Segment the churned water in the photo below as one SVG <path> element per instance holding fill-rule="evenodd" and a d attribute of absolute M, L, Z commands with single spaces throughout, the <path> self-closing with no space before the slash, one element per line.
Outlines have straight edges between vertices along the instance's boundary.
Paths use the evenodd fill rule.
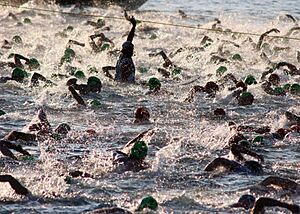
<path fill-rule="evenodd" d="M 102 207 L 115 205 L 134 211 L 141 199 L 148 194 L 156 198 L 160 205 L 157 213 L 204 213 L 219 212 L 243 213 L 241 209 L 232 209 L 228 206 L 237 201 L 242 194 L 249 193 L 249 188 L 269 175 L 279 175 L 300 182 L 299 135 L 291 135 L 282 141 L 266 137 L 263 143 L 254 148 L 266 158 L 263 166 L 266 173 L 262 176 L 221 173 L 209 174 L 203 171 L 204 166 L 218 156 L 228 154 L 228 150 L 224 149 L 230 136 L 235 133 L 228 128 L 228 121 L 255 126 L 270 125 L 272 132 L 286 125 L 286 120 L 284 114 L 285 110 L 299 111 L 299 97 L 288 94 L 284 97 L 267 95 L 261 88 L 260 83 L 248 87 L 255 97 L 254 105 L 239 107 L 236 101 L 224 102 L 224 98 L 230 93 L 227 89 L 220 91 L 215 98 L 207 98 L 199 93 L 194 102 L 190 103 L 183 102 L 191 87 L 195 85 L 203 85 L 208 81 L 217 81 L 221 78 L 216 75 L 216 69 L 223 65 L 240 80 L 252 73 L 258 81 L 263 72 L 274 63 L 286 60 L 299 66 L 296 55 L 300 45 L 300 41 L 277 38 L 268 38 L 260 51 L 255 50 L 253 44 L 258 42 L 259 36 L 235 34 L 228 30 L 261 34 L 273 28 L 279 29 L 280 33 L 271 35 L 284 35 L 300 22 L 294 22 L 284 14 L 288 13 L 297 18 L 299 13 L 298 1 L 236 1 L 153 1 L 149 0 L 137 11 L 130 11 L 137 19 L 210 28 L 216 23 L 215 17 L 222 22 L 216 26 L 227 30 L 225 34 L 193 29 L 144 23 L 138 24 L 134 40 L 135 52 L 133 59 L 137 68 L 136 77 L 138 84 L 154 76 L 162 81 L 162 89 L 168 92 L 157 96 L 145 95 L 148 86 L 142 84 L 128 85 L 118 84 L 106 78 L 101 71 L 101 67 L 116 64 L 118 56 L 108 51 L 119 50 L 131 26 L 125 19 L 104 19 L 110 30 L 101 31 L 114 42 L 115 46 L 98 54 L 93 53 L 89 45 L 89 36 L 97 30 L 85 24 L 89 20 L 97 21 L 97 17 L 88 17 L 4 7 L 0 7 L 0 30 L 1 40 L 11 40 L 14 35 L 22 36 L 23 44 L 0 50 L 0 61 L 11 61 L 8 57 L 10 53 L 19 53 L 26 56 L 37 58 L 41 64 L 40 73 L 55 82 L 57 86 L 32 88 L 27 84 L 8 82 L 0 86 L 0 108 L 8 113 L 0 117 L 0 137 L 4 136 L 12 130 L 21 130 L 33 118 L 38 108 L 43 107 L 53 128 L 61 122 L 70 124 L 72 129 L 67 138 L 59 141 L 52 140 L 22 144 L 34 156 L 35 160 L 14 161 L 1 156 L 0 174 L 12 174 L 32 192 L 33 197 L 25 198 L 15 195 L 7 185 L 0 183 L 0 213 L 79 213 Z M 98 99 L 102 105 L 97 108 L 77 106 L 65 86 L 67 79 L 54 79 L 51 74 L 67 74 L 65 67 L 58 66 L 69 39 L 85 43 L 85 47 L 73 46 L 77 58 L 71 63 L 88 76 L 95 75 L 102 80 L 103 92 L 82 97 L 86 100 Z M 114 173 L 110 160 L 113 151 L 119 149 L 137 134 L 150 128 L 155 128 L 155 135 L 150 139 L 146 139 L 149 146 L 147 161 L 151 164 L 151 168 L 138 172 Z M 164 62 L 160 56 L 148 56 L 163 49 L 174 63 L 183 69 L 180 74 L 167 79 L 157 72 Z M 133 125 L 134 109 L 139 106 L 145 106 L 150 109 L 152 123 L 147 125 Z M 95 7 L 86 8 L 85 12 L 107 16 L 123 17 L 122 9 L 114 6 L 106 9 Z M 281 194 L 261 192 L 255 196 L 268 196 L 288 202 L 300 204 L 300 197 L 296 194 Z M 64 181 L 69 171 L 78 169 L 93 174 L 95 178 L 76 178 L 68 182 Z M 44 8 L 51 10 L 78 13 L 78 9 L 46 5 L 29 2 L 24 6 Z M 224 108 L 227 113 L 227 118 L 215 118 L 211 112 L 218 107 Z M 228 61 L 219 63 L 211 61 L 212 55 L 223 55 Z M 205 34 L 213 40 L 211 45 L 204 46 L 201 42 Z M 299 82 L 299 77 L 289 77 L 280 84 Z M 12 70 L 4 67 L 0 72 L 1 76 L 9 76 Z M 242 61 L 232 61 L 232 55 L 237 53 L 241 55 Z M 269 209 L 270 213 L 284 213 L 284 209 Z M 94 65 L 99 72 L 94 74 L 87 70 Z M 300 39 L 299 31 L 295 31 L 290 36 Z M 14 13 L 19 21 L 9 18 L 9 12 Z M 182 9 L 188 15 L 184 18 L 177 10 Z M 262 52 L 266 53 L 271 63 L 261 56 Z M 88 128 L 96 131 L 96 135 L 89 135 Z M 31 24 L 23 23 L 24 18 L 30 18 Z M 62 32 L 69 26 L 73 26 L 73 30 Z M 246 133 L 247 138 L 254 137 L 253 133 Z M 140 68 L 146 68 L 147 72 L 139 72 Z M 86 79 L 80 80 L 83 84 Z"/>

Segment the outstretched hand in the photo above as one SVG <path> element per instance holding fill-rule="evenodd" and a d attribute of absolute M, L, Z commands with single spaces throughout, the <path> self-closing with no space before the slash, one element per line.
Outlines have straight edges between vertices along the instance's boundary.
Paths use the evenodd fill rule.
<path fill-rule="evenodd" d="M 126 19 L 126 20 L 130 21 L 133 25 L 136 25 L 136 20 L 133 16 L 129 16 L 126 11 L 124 11 L 124 15 Z"/>

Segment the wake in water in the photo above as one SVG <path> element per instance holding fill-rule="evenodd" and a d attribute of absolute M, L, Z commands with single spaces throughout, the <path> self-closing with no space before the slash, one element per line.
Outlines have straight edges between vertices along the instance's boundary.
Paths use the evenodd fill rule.
<path fill-rule="evenodd" d="M 9 8 L 1 11 L 0 30 L 3 40 L 0 52 L 1 70 L 0 116 L 1 152 L 1 181 L 9 183 L 12 189 L 1 184 L 1 212 L 62 212 L 79 213 L 95 210 L 113 213 L 150 209 L 159 212 L 242 212 L 250 208 L 257 214 L 265 207 L 278 206 L 299 213 L 299 178 L 300 162 L 298 141 L 300 129 L 299 104 L 299 32 L 298 21 L 292 15 L 280 15 L 278 19 L 265 24 L 242 22 L 233 17 L 223 16 L 204 24 L 202 18 L 187 15 L 183 12 L 166 15 L 154 12 L 136 12 L 134 20 L 119 8 L 114 7 L 106 10 L 93 7 L 86 8 L 53 6 L 46 6 L 47 10 L 59 10 L 60 13 Z M 81 10 L 91 13 L 123 18 L 106 18 L 100 19 L 78 15 Z M 151 24 L 140 20 L 174 23 L 181 26 Z M 186 27 L 196 23 L 204 30 Z M 282 208 L 267 208 L 274 213 Z M 30 190 L 29 195 L 23 188 Z"/>

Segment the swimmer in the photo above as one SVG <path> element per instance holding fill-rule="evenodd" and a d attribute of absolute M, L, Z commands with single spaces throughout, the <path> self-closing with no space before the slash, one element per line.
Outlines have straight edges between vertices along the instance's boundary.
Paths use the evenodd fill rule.
<path fill-rule="evenodd" d="M 204 169 L 204 171 L 210 171 L 208 172 L 214 171 L 220 167 L 222 167 L 226 169 L 226 171 L 234 172 L 239 173 L 244 173 L 256 175 L 260 175 L 263 174 L 263 170 L 261 164 L 260 164 L 256 161 L 245 161 L 243 165 L 233 160 L 231 160 L 224 158 L 223 158 L 220 157 L 215 159 L 207 165 Z"/>
<path fill-rule="evenodd" d="M 261 48 L 264 38 L 269 34 L 273 32 L 277 33 L 281 33 L 280 32 L 278 29 L 274 28 L 272 29 L 268 31 L 267 31 L 261 35 L 257 44 L 256 47 L 257 50 L 261 50 Z"/>
<path fill-rule="evenodd" d="M 287 71 L 285 68 L 285 70 L 287 73 L 288 74 L 292 76 L 299 75 L 300 75 L 300 69 L 296 69 L 298 68 L 294 65 L 290 63 L 286 62 L 279 62 L 278 64 L 277 62 L 276 69 L 278 69 L 285 66 L 289 69 Z"/>
<path fill-rule="evenodd" d="M 150 129 L 146 131 L 141 133 L 134 138 L 125 145 L 122 151 L 115 151 L 113 154 L 113 164 L 117 172 L 132 171 L 137 172 L 141 170 L 143 170 L 149 168 L 149 164 L 144 161 L 147 155 L 148 151 L 148 147 L 146 143 L 142 139 L 145 137 L 149 137 L 153 135 L 154 133 L 154 129 Z"/>
<path fill-rule="evenodd" d="M 145 107 L 139 107 L 135 110 L 134 115 L 135 117 L 134 124 L 146 124 L 150 123 L 150 115 L 149 110 Z"/>
<path fill-rule="evenodd" d="M 8 182 L 10 185 L 13 190 L 14 188 L 15 193 L 19 195 L 28 195 L 30 193 L 28 189 L 21 185 L 21 183 L 12 176 L 10 175 L 0 175 L 0 182 Z"/>
<path fill-rule="evenodd" d="M 23 149 L 21 145 L 17 145 L 5 140 L 0 140 L 0 151 L 2 154 L 15 160 L 18 160 L 15 156 L 10 150 L 11 149 L 16 151 L 24 155 L 25 156 L 31 156 L 27 151 Z"/>
<path fill-rule="evenodd" d="M 37 137 L 48 137 L 57 138 L 57 139 L 65 136 L 71 129 L 69 125 L 64 123 L 61 124 L 56 127 L 54 131 L 53 132 L 50 124 L 47 119 L 47 116 L 43 109 L 39 109 L 36 118 L 31 121 L 27 128 L 29 132 L 30 133 L 21 132 L 17 131 L 13 131 L 4 137 L 4 140 L 11 141 L 23 140 L 24 141 L 33 141 L 37 140 Z"/>
<path fill-rule="evenodd" d="M 250 195 L 245 195 L 241 196 L 237 203 L 234 204 L 229 207 L 236 208 L 241 207 L 247 210 L 252 209 L 252 213 L 255 214 L 264 213 L 264 208 L 267 207 L 280 207 L 285 208 L 289 210 L 293 213 L 298 213 L 300 212 L 300 208 L 298 205 L 285 203 L 271 198 L 262 197 L 257 200 L 256 199 L 254 196 Z"/>
<path fill-rule="evenodd" d="M 140 212 L 144 210 L 145 209 L 149 209 L 155 211 L 156 211 L 158 207 L 158 203 L 152 196 L 148 196 L 143 198 L 138 207 L 135 211 Z M 111 207 L 109 208 L 101 208 L 87 213 L 90 214 L 133 214 L 133 213 L 129 211 L 122 208 L 116 207 Z"/>
<path fill-rule="evenodd" d="M 185 102 L 189 102 L 189 103 L 194 101 L 194 97 L 196 93 L 201 92 L 207 93 L 208 95 L 206 96 L 210 97 L 214 97 L 217 91 L 219 91 L 219 87 L 215 82 L 209 81 L 211 82 L 207 82 L 204 87 L 202 86 L 197 85 L 192 87 L 189 92 L 187 96 L 184 101 Z"/>
<path fill-rule="evenodd" d="M 136 21 L 134 17 L 129 17 L 125 10 L 125 18 L 129 21 L 131 22 L 132 26 L 131 30 L 129 34 L 125 43 L 123 43 L 122 47 L 121 54 L 117 62 L 116 67 L 115 81 L 121 82 L 134 83 L 135 83 L 135 66 L 132 59 L 134 49 L 134 45 L 132 43 L 134 36 L 136 25 Z"/>
<path fill-rule="evenodd" d="M 110 45 L 114 45 L 114 44 L 111 40 L 106 37 L 104 37 L 106 36 L 102 33 L 98 34 L 94 34 L 90 36 L 89 35 L 90 41 L 89 43 L 92 49 L 95 53 L 98 53 L 104 50 L 104 45 L 105 43 L 104 42 L 112 44 Z M 95 43 L 94 39 L 95 39 L 98 38 L 98 39 Z"/>
<path fill-rule="evenodd" d="M 256 153 L 252 151 L 248 148 L 250 145 L 251 144 L 247 141 L 244 140 L 240 141 L 236 144 L 233 144 L 230 146 L 230 150 L 234 157 L 234 159 L 240 162 L 245 160 L 244 156 L 241 154 L 245 154 L 253 157 L 257 159 L 258 161 L 263 162 L 264 162 L 264 160 L 263 156 Z M 244 145 L 245 144 L 247 145 Z"/>
<path fill-rule="evenodd" d="M 72 78 L 67 81 L 66 85 L 68 86 L 72 86 L 75 90 L 79 90 L 80 94 L 87 94 L 91 92 L 100 93 L 102 88 L 102 83 L 100 79 L 94 76 L 88 77 L 87 84 L 77 84 L 77 80 L 76 78 Z"/>

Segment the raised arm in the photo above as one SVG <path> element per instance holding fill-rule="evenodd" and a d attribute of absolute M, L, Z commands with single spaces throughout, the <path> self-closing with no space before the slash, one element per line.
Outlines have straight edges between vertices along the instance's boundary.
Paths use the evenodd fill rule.
<path fill-rule="evenodd" d="M 231 147 L 231 151 L 233 155 L 234 155 L 236 159 L 240 161 L 244 160 L 244 156 L 243 158 L 242 154 L 245 154 L 253 157 L 257 159 L 262 162 L 264 161 L 264 160 L 263 156 L 259 155 L 256 153 L 248 149 L 243 146 L 240 146 L 236 144 L 233 144 Z"/>
<path fill-rule="evenodd" d="M 258 51 L 259 49 L 260 51 L 262 43 L 265 37 L 269 34 L 273 32 L 277 33 L 281 33 L 280 32 L 278 29 L 274 28 L 272 29 L 268 31 L 267 31 L 261 35 L 258 42 L 256 47 Z"/>
<path fill-rule="evenodd" d="M 131 30 L 127 38 L 127 42 L 128 41 L 132 42 L 134 37 L 136 25 L 136 21 L 134 17 L 132 15 L 131 17 L 129 16 L 128 15 L 126 11 L 124 13 L 126 19 L 131 22 L 132 26 Z"/>
<path fill-rule="evenodd" d="M 13 176 L 9 175 L 0 175 L 0 182 L 9 182 L 10 186 L 15 190 L 16 194 L 22 195 L 26 195 L 30 193 L 29 192 L 28 189 L 21 185 Z"/>
<path fill-rule="evenodd" d="M 263 197 L 261 197 L 256 201 L 255 206 L 253 210 L 253 214 L 259 214 L 263 212 L 264 207 L 276 207 L 274 206 L 285 208 L 289 210 L 293 213 L 299 213 L 300 211 L 300 207 L 297 205 L 289 204 L 282 202 L 279 201 L 274 199 Z"/>
<path fill-rule="evenodd" d="M 86 106 L 86 104 L 85 104 L 83 99 L 82 98 L 76 91 L 73 86 L 69 86 L 68 89 L 71 93 L 73 97 L 77 102 L 77 103 L 81 105 Z"/>

